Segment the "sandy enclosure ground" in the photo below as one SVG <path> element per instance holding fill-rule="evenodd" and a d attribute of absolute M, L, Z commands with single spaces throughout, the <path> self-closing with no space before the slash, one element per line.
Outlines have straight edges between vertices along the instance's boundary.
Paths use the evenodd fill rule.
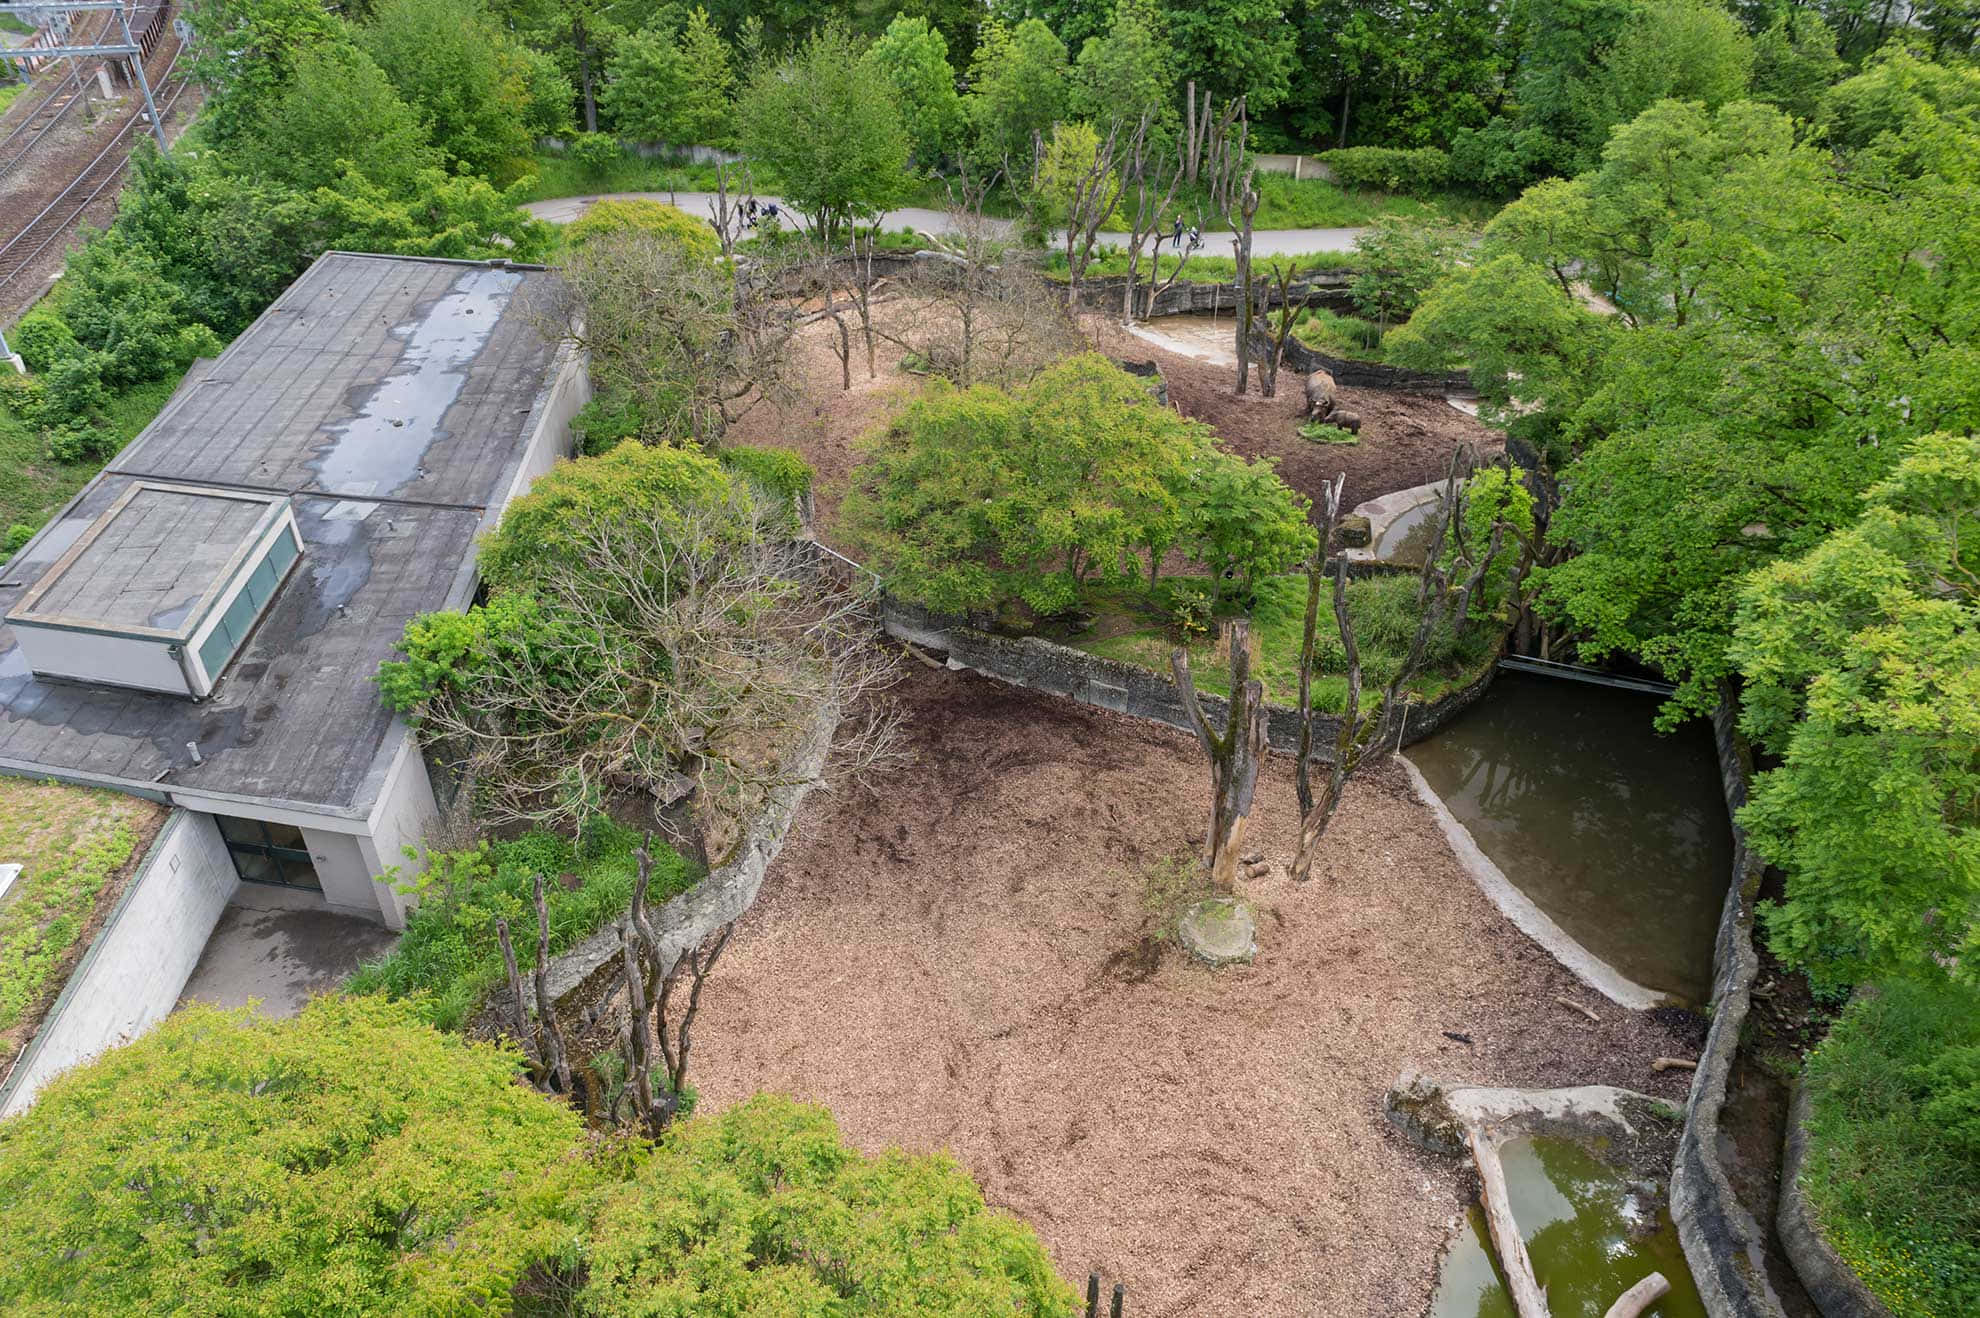
<path fill-rule="evenodd" d="M 1657 1022 L 1599 1001 L 1501 919 L 1464 875 L 1396 765 L 1376 766 L 1353 785 L 1330 834 L 1323 877 L 1297 888 L 1284 875 L 1297 820 L 1287 759 L 1275 756 L 1261 781 L 1253 835 L 1276 869 L 1247 892 L 1262 909 L 1258 964 L 1213 974 L 1168 951 L 1152 969 L 1131 956 L 1144 931 L 1144 874 L 1161 857 L 1190 848 L 1207 812 L 1207 773 L 1192 740 L 1165 729 L 960 674 L 915 671 L 902 690 L 918 762 L 871 794 L 814 795 L 708 988 L 697 1030 L 696 1084 L 715 1107 L 767 1088 L 828 1105 L 859 1147 L 952 1151 L 991 1199 L 1037 1227 L 1064 1276 L 1081 1282 L 1089 1268 L 1128 1285 L 1133 1315 L 1421 1315 L 1427 1303 L 1440 1242 L 1462 1203 L 1453 1167 L 1418 1155 L 1386 1128 L 1381 1097 L 1405 1065 L 1451 1080 L 1529 1085 L 1612 1082 L 1681 1100 L 1686 1080 L 1649 1071 L 1650 1059 L 1685 1046 Z M 1595 1005 L 1602 1023 L 1590 1024 L 1552 1001 L 1558 992 Z"/>

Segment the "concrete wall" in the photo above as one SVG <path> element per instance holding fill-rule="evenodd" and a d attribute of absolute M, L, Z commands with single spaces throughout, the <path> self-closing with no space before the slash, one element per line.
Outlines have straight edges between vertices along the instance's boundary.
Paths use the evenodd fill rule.
<path fill-rule="evenodd" d="M 592 394 L 585 353 L 566 342 L 559 349 L 552 381 L 534 409 L 528 443 L 514 479 L 502 495 L 496 511 L 526 491 L 535 480 L 573 452 L 571 426 L 573 417 L 590 399 Z"/>
<path fill-rule="evenodd" d="M 0 1117 L 28 1106 L 36 1091 L 56 1075 L 144 1032 L 172 1010 L 223 910 L 240 882 L 211 815 L 174 809 L 127 890 L 87 952 L 0 1093 Z"/>
<path fill-rule="evenodd" d="M 384 908 L 376 895 L 372 869 L 365 856 L 360 838 L 355 835 L 304 827 L 302 831 L 322 888 L 324 905 L 341 913 L 384 923 L 393 928 L 402 927 L 403 921 L 392 923 L 397 910 Z"/>
<path fill-rule="evenodd" d="M 408 896 L 397 891 L 394 882 L 376 882 L 376 878 L 396 869 L 398 883 L 417 875 L 423 866 L 405 853 L 420 848 L 440 815 L 425 760 L 412 737 L 405 738 L 368 823 L 368 833 L 357 838 L 373 900 L 388 927 L 403 929 L 406 915 L 414 904 Z"/>
<path fill-rule="evenodd" d="M 1752 940 L 1756 901 L 1764 866 L 1735 822 L 1732 872 L 1716 940 L 1712 1019 L 1686 1104 L 1686 1119 L 1673 1167 L 1670 1203 L 1679 1238 L 1706 1309 L 1713 1318 L 1780 1318 L 1784 1311 L 1768 1280 L 1765 1263 L 1766 1233 L 1738 1198 L 1723 1160 L 1720 1124 L 1758 962 Z M 1727 806 L 1735 814 L 1746 802 L 1752 775 L 1751 751 L 1737 731 L 1732 698 L 1723 694 L 1712 718 Z"/>

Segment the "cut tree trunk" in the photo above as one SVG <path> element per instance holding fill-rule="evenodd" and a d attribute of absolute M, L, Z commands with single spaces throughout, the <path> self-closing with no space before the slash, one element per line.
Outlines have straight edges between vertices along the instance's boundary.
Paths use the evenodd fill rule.
<path fill-rule="evenodd" d="M 1550 1318 L 1544 1292 L 1537 1282 L 1525 1245 L 1510 1211 L 1508 1191 L 1502 1166 L 1492 1139 L 1474 1126 L 1467 1130 L 1468 1142 L 1481 1179 L 1481 1197 L 1490 1237 L 1501 1263 L 1518 1318 Z"/>
<path fill-rule="evenodd" d="M 1606 1311 L 1605 1318 L 1639 1318 L 1650 1306 L 1670 1292 L 1672 1286 L 1660 1272 L 1653 1272 L 1628 1290 Z"/>

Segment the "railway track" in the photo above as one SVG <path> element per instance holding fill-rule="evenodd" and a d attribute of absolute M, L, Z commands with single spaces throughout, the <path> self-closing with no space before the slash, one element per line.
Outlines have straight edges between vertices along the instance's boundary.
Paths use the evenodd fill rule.
<path fill-rule="evenodd" d="M 14 236 L 0 246 L 0 295 L 13 291 L 12 286 L 56 243 L 64 239 L 92 205 L 120 180 L 127 166 L 134 133 L 150 131 L 143 105 L 133 97 L 132 108 L 111 138 L 60 192 Z M 167 118 L 191 84 L 177 72 L 181 51 L 174 36 L 166 38 L 172 44 L 164 72 L 153 85 L 161 118 Z"/>
<path fill-rule="evenodd" d="M 64 62 L 57 71 L 52 90 L 0 140 L 0 178 L 4 178 L 27 159 L 46 134 L 62 123 L 84 98 L 81 83 L 71 62 Z M 92 11 L 85 14 L 85 22 L 77 24 L 69 39 L 78 44 L 106 41 L 113 22 L 113 14 Z M 140 15 L 141 27 L 148 26 L 158 6 L 154 4 L 146 7 Z"/>

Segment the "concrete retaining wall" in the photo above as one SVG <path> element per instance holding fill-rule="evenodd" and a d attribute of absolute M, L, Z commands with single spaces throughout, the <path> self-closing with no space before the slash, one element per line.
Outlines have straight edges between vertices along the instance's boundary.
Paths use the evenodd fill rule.
<path fill-rule="evenodd" d="M 967 620 L 947 617 L 889 598 L 883 605 L 883 621 L 888 634 L 928 649 L 946 652 L 951 668 L 966 668 L 1008 684 L 1041 691 L 1095 707 L 1144 718 L 1194 733 L 1171 678 L 1141 666 L 1098 656 L 1033 636 L 1005 637 L 971 626 Z M 1404 727 L 1388 722 L 1378 740 L 1407 745 L 1430 735 L 1480 698 L 1493 677 L 1496 656 L 1472 680 L 1431 704 L 1410 706 L 1403 711 Z M 1268 737 L 1273 750 L 1296 753 L 1300 726 L 1294 708 L 1268 705 Z M 1340 719 L 1325 714 L 1315 717 L 1314 742 L 1324 756 L 1339 735 Z M 1199 696 L 1207 718 L 1218 725 L 1228 716 L 1228 701 L 1204 692 Z"/>
<path fill-rule="evenodd" d="M 0 1093 L 0 1118 L 28 1107 L 38 1090 L 60 1073 L 142 1033 L 172 1010 L 239 880 L 212 816 L 181 809 L 173 811 L 154 841 L 139 870 L 73 974 Z"/>
<path fill-rule="evenodd" d="M 1808 1093 L 1804 1086 L 1797 1082 L 1789 1111 L 1776 1229 L 1782 1245 L 1800 1281 L 1825 1318 L 1892 1318 L 1889 1312 L 1822 1236 L 1798 1179 L 1807 1150 Z"/>
<path fill-rule="evenodd" d="M 1758 963 L 1752 940 L 1756 900 L 1764 865 L 1749 847 L 1744 832 L 1735 823 L 1732 875 L 1717 935 L 1711 1023 L 1686 1105 L 1686 1120 L 1674 1162 L 1670 1202 L 1680 1241 L 1708 1313 L 1714 1318 L 1781 1318 L 1784 1311 L 1766 1275 L 1764 1228 L 1739 1201 L 1722 1160 L 1720 1125 Z M 1746 803 L 1752 775 L 1751 751 L 1736 729 L 1733 699 L 1723 694 L 1712 720 L 1728 810 L 1735 813 Z"/>

